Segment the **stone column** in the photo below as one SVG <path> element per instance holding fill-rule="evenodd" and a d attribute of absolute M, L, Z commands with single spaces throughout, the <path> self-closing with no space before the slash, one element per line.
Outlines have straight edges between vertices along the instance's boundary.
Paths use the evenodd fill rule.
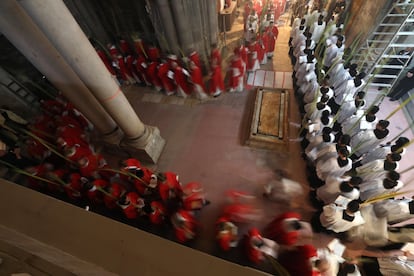
<path fill-rule="evenodd" d="M 168 45 L 161 48 L 166 48 L 173 54 L 178 55 L 180 54 L 179 47 L 175 25 L 174 21 L 170 7 L 169 0 L 156 0 L 156 6 L 159 17 L 160 18 L 153 16 L 153 20 L 158 21 L 153 23 L 154 27 L 161 24 L 163 27 L 164 32 L 157 31 L 158 40 L 161 45 L 167 43 Z"/>
<path fill-rule="evenodd" d="M 165 140 L 160 135 L 159 129 L 155 127 L 145 126 L 139 118 L 123 93 L 122 89 L 112 77 L 97 54 L 87 38 L 65 5 L 62 0 L 22 0 L 17 2 L 19 3 L 39 27 L 94 95 L 111 116 L 125 134 L 124 138 L 121 142 L 121 147 L 141 160 L 145 162 L 156 163 L 160 155 L 165 144 Z"/>
<path fill-rule="evenodd" d="M 218 18 L 217 5 L 217 1 L 209 0 L 205 0 L 207 1 L 207 5 L 208 11 L 207 9 L 209 23 L 210 31 L 210 40 L 211 44 L 218 44 Z"/>
<path fill-rule="evenodd" d="M 61 91 L 64 96 L 80 111 L 89 119 L 99 133 L 102 135 L 105 142 L 118 145 L 122 136 L 122 134 L 115 122 L 104 109 L 89 90 L 70 67 L 64 60 L 54 47 L 15 0 L 5 0 L 0 2 L 0 32 L 4 34 L 11 43 L 57 88 Z"/>
<path fill-rule="evenodd" d="M 173 16 L 176 29 L 176 32 L 178 35 L 181 51 L 183 52 L 182 54 L 186 55 L 190 53 L 191 50 L 194 50 L 194 40 L 193 35 L 192 28 L 198 28 L 192 25 L 190 19 L 190 14 L 188 5 L 185 5 L 187 1 L 181 0 L 170 0 L 170 5 Z"/>

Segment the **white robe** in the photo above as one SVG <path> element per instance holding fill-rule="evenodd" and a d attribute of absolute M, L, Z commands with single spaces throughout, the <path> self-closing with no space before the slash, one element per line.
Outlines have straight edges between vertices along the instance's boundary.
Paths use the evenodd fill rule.
<path fill-rule="evenodd" d="M 348 162 L 346 166 L 341 167 L 339 166 L 338 161 L 336 157 L 331 157 L 333 158 L 330 158 L 324 162 L 317 162 L 316 167 L 316 171 L 318 178 L 324 181 L 325 181 L 328 176 L 336 176 L 340 177 L 341 176 L 346 172 L 352 169 L 352 163 L 351 159 L 347 158 Z"/>
<path fill-rule="evenodd" d="M 366 164 L 373 161 L 380 159 L 385 159 L 388 154 L 391 153 L 391 145 L 385 145 L 383 146 L 379 146 L 365 154 L 362 159 L 361 162 L 361 164 Z"/>
<path fill-rule="evenodd" d="M 393 224 L 405 221 L 414 218 L 414 214 L 410 214 L 409 204 L 414 199 L 409 199 L 403 198 L 405 199 L 390 199 L 384 200 L 374 204 L 374 210 L 378 217 L 386 217 L 389 224 Z"/>
<path fill-rule="evenodd" d="M 315 22 L 312 27 L 311 29 L 312 37 L 311 37 L 317 44 L 321 38 L 326 26 L 325 20 L 324 22 L 323 20 L 322 24 L 318 24 L 318 22 Z"/>
<path fill-rule="evenodd" d="M 320 216 L 320 221 L 323 227 L 334 232 L 339 233 L 345 232 L 349 230 L 354 227 L 364 224 L 365 222 L 361 215 L 360 211 L 355 212 L 353 221 L 348 221 L 343 219 L 343 213 L 345 209 L 341 207 L 339 207 L 334 204 L 328 204 L 323 207 L 323 211 Z"/>
<path fill-rule="evenodd" d="M 357 156 L 361 156 L 362 154 L 366 153 L 375 148 L 383 141 L 386 137 L 379 139 L 376 137 L 373 130 L 366 130 L 358 133 L 351 137 L 351 141 L 350 144 L 354 151 Z"/>
<path fill-rule="evenodd" d="M 404 184 L 400 181 L 397 181 L 398 183 L 395 187 L 390 189 L 386 189 L 383 185 L 383 179 L 375 179 L 368 181 L 364 181 L 364 182 L 360 184 L 360 198 L 364 201 L 380 195 L 396 192 L 402 188 Z"/>
<path fill-rule="evenodd" d="M 341 183 L 345 180 L 336 177 L 337 181 L 332 181 L 323 185 L 316 190 L 317 197 L 326 204 L 334 203 L 338 196 L 342 196 L 347 198 L 351 200 L 358 199 L 360 194 L 359 190 L 355 188 L 350 192 L 346 193 L 340 192 L 340 187 Z"/>

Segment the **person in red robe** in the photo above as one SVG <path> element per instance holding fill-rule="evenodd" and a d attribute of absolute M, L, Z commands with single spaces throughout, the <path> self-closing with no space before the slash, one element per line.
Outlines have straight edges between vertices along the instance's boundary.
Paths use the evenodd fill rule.
<path fill-rule="evenodd" d="M 172 70 L 170 68 L 169 63 L 165 62 L 162 62 L 159 67 L 158 70 L 158 75 L 163 85 L 163 88 L 167 96 L 168 96 L 172 95 L 176 93 L 176 86 L 174 80 L 174 74 Z"/>
<path fill-rule="evenodd" d="M 202 66 L 198 52 L 194 51 L 192 51 L 189 55 L 189 60 L 195 63 L 195 65 L 199 67 L 200 68 L 202 68 Z"/>
<path fill-rule="evenodd" d="M 196 63 L 192 61 L 190 61 L 190 77 L 192 86 L 192 90 L 195 97 L 200 100 L 204 100 L 208 99 L 208 95 L 206 94 L 206 90 L 201 69 L 200 67 L 196 65 Z"/>
<path fill-rule="evenodd" d="M 97 48 L 95 48 L 96 51 L 98 55 L 104 64 L 105 66 L 112 76 L 116 76 L 116 73 L 109 59 L 103 50 L 101 50 Z"/>
<path fill-rule="evenodd" d="M 186 210 L 181 209 L 174 213 L 171 217 L 171 221 L 175 231 L 175 235 L 177 239 L 180 243 L 185 243 L 195 238 L 197 229 L 198 229 L 198 223 L 194 215 L 190 212 Z"/>
<path fill-rule="evenodd" d="M 160 196 L 162 200 L 168 208 L 174 208 L 180 203 L 183 193 L 182 186 L 178 178 L 178 175 L 172 172 L 166 172 L 158 174 L 158 191 Z"/>
<path fill-rule="evenodd" d="M 126 65 L 124 57 L 122 55 L 118 55 L 113 61 L 113 63 L 118 72 L 119 75 L 121 79 L 126 85 L 133 84 L 135 83 L 135 79 L 133 78 L 132 74 L 128 69 L 127 65 Z"/>
<path fill-rule="evenodd" d="M 290 246 L 295 245 L 298 241 L 300 237 L 300 230 L 304 227 L 301 222 L 301 215 L 297 213 L 293 212 L 285 212 L 278 216 L 269 223 L 264 232 L 265 236 L 277 242 L 278 244 Z"/>
<path fill-rule="evenodd" d="M 231 62 L 229 70 L 230 70 L 229 74 L 230 74 L 229 82 L 229 86 L 230 86 L 229 92 L 242 92 L 244 88 L 243 62 L 239 54 L 235 54 L 232 59 Z"/>
<path fill-rule="evenodd" d="M 79 166 L 79 171 L 81 175 L 87 178 L 92 179 L 97 179 L 101 178 L 99 174 L 99 169 L 98 171 L 99 165 L 99 160 L 100 156 L 98 154 L 92 153 L 91 154 L 85 155 L 78 160 L 77 162 Z"/>
<path fill-rule="evenodd" d="M 95 204 L 95 205 L 103 203 L 104 195 L 103 191 L 109 186 L 109 182 L 103 179 L 96 179 L 92 181 L 87 183 L 87 199 L 88 197 L 90 203 Z"/>
<path fill-rule="evenodd" d="M 152 61 L 148 66 L 148 70 L 147 71 L 149 80 L 148 78 L 148 80 L 152 85 L 155 89 L 157 91 L 161 91 L 162 89 L 162 82 L 158 74 L 158 68 L 160 64 L 156 61 Z"/>
<path fill-rule="evenodd" d="M 123 56 L 132 55 L 132 51 L 130 45 L 129 47 L 129 43 L 124 39 L 123 38 L 119 39 L 119 48 L 121 52 L 121 53 Z"/>
<path fill-rule="evenodd" d="M 316 248 L 312 245 L 304 245 L 298 246 L 293 249 L 284 251 L 280 253 L 277 259 L 280 264 L 285 268 L 290 275 L 313 276 L 322 275 L 321 272 L 326 270 L 326 263 L 319 260 Z M 319 267 L 319 269 L 316 268 Z"/>
<path fill-rule="evenodd" d="M 122 196 L 123 196 L 126 191 L 123 185 L 119 183 L 115 182 L 111 182 L 106 188 L 107 192 L 103 195 L 103 199 L 105 206 L 109 209 L 114 209 L 118 207 L 118 202 Z"/>
<path fill-rule="evenodd" d="M 213 65 L 219 66 L 221 69 L 222 62 L 222 58 L 220 50 L 215 43 L 214 45 L 213 43 L 210 58 L 210 64 Z"/>
<path fill-rule="evenodd" d="M 137 38 L 133 40 L 135 52 L 137 55 L 141 55 L 145 57 L 147 57 L 147 53 L 146 52 L 147 46 L 145 42 L 141 39 L 139 38 Z"/>
<path fill-rule="evenodd" d="M 150 203 L 151 211 L 148 215 L 150 222 L 155 225 L 159 225 L 164 223 L 168 214 L 167 210 L 163 203 L 160 201 L 153 201 Z"/>
<path fill-rule="evenodd" d="M 249 44 L 248 48 L 249 52 L 248 53 L 247 67 L 247 71 L 251 73 L 251 72 L 255 72 L 256 70 L 260 68 L 260 66 L 258 58 L 258 54 L 260 50 L 259 47 L 260 47 L 257 41 L 255 40 L 254 40 Z"/>
<path fill-rule="evenodd" d="M 264 33 L 264 37 L 266 37 L 266 41 L 267 45 L 266 49 L 267 53 L 266 54 L 268 58 L 273 58 L 275 47 L 275 45 L 277 37 L 277 32 L 276 35 L 274 31 L 271 31 L 275 29 L 272 26 L 273 23 L 271 22 L 270 26 L 266 29 Z M 277 31 L 277 26 L 276 29 Z"/>
<path fill-rule="evenodd" d="M 148 73 L 148 64 L 146 58 L 142 55 L 137 55 L 135 61 L 134 60 L 136 70 L 138 75 L 138 77 L 142 79 L 142 83 L 147 86 L 150 86 L 151 84 L 149 80 Z"/>
<path fill-rule="evenodd" d="M 220 248 L 225 251 L 229 251 L 232 248 L 237 247 L 238 243 L 238 228 L 229 218 L 225 216 L 222 216 L 217 219 L 215 226 L 216 228 L 216 239 Z"/>
<path fill-rule="evenodd" d="M 80 200 L 83 196 L 83 192 L 85 185 L 88 181 L 86 178 L 82 177 L 79 173 L 75 172 L 73 172 L 69 174 L 68 179 L 65 186 L 63 187 L 66 194 L 70 199 L 75 200 Z"/>
<path fill-rule="evenodd" d="M 136 193 L 134 192 L 129 192 L 123 196 L 118 202 L 118 203 L 127 219 L 135 219 L 139 217 L 139 216 L 143 214 L 143 210 L 142 210 L 145 206 L 144 200 Z"/>
<path fill-rule="evenodd" d="M 201 210 L 202 208 L 210 203 L 207 199 L 203 188 L 199 182 L 190 182 L 182 186 L 182 207 L 183 209 L 192 211 Z"/>
<path fill-rule="evenodd" d="M 160 51 L 158 47 L 151 45 L 153 46 L 149 46 L 147 51 L 148 53 L 148 58 L 150 62 L 158 62 L 160 59 Z"/>
<path fill-rule="evenodd" d="M 209 92 L 213 97 L 217 97 L 222 93 L 224 92 L 224 81 L 223 79 L 221 66 L 219 66 L 215 61 L 213 64 L 212 62 L 211 73 L 210 84 L 209 88 Z"/>
<path fill-rule="evenodd" d="M 250 261 L 256 264 L 258 264 L 264 261 L 267 255 L 271 257 L 276 258 L 278 253 L 279 247 L 274 241 L 263 238 L 260 232 L 257 228 L 250 228 L 247 235 L 245 239 L 245 247 L 247 256 Z"/>
<path fill-rule="evenodd" d="M 267 38 L 262 34 L 260 34 L 259 33 L 257 42 L 258 46 L 257 48 L 258 50 L 258 58 L 259 64 L 265 64 L 267 63 L 266 46 L 267 46 L 266 43 Z"/>
<path fill-rule="evenodd" d="M 177 87 L 177 96 L 185 98 L 189 95 L 191 94 L 191 88 L 188 79 L 190 77 L 190 73 L 185 69 L 177 64 L 176 62 L 172 62 L 172 69 L 174 73 L 174 77 Z"/>

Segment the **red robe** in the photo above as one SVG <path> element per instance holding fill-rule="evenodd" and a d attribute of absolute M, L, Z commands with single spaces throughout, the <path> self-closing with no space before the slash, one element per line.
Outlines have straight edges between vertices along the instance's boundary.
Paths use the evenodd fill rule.
<path fill-rule="evenodd" d="M 109 182 L 105 180 L 101 179 L 100 179 L 93 180 L 92 185 L 92 186 L 87 192 L 87 197 L 92 204 L 99 204 L 103 202 L 104 194 L 99 190 L 101 189 L 105 189 L 109 184 Z"/>
<path fill-rule="evenodd" d="M 159 62 L 151 62 L 148 66 L 148 71 L 147 69 L 148 77 L 148 81 L 155 87 L 157 91 L 160 91 L 162 88 L 162 82 L 159 76 L 158 75 L 158 70 Z"/>
<path fill-rule="evenodd" d="M 148 64 L 144 56 L 142 55 L 138 55 L 136 58 L 135 63 L 135 67 L 139 75 L 143 80 L 146 85 L 151 85 L 148 75 Z"/>
<path fill-rule="evenodd" d="M 258 264 L 262 262 L 264 258 L 263 254 L 258 245 L 259 243 L 263 241 L 263 238 L 257 228 L 253 228 L 248 231 L 248 234 L 246 240 L 246 251 L 248 259 L 252 262 L 256 264 Z"/>
<path fill-rule="evenodd" d="M 275 46 L 277 35 L 276 37 L 272 31 L 266 31 L 263 38 L 265 38 L 265 43 L 267 43 L 267 47 L 266 48 L 267 53 L 271 55 L 274 51 L 275 50 Z"/>
<path fill-rule="evenodd" d="M 74 162 L 78 162 L 81 159 L 92 154 L 93 153 L 90 147 L 86 147 L 78 144 L 74 144 L 73 146 L 67 147 L 64 148 L 64 154 L 66 158 Z"/>
<path fill-rule="evenodd" d="M 180 210 L 178 211 L 172 215 L 171 219 L 173 226 L 175 230 L 175 235 L 178 241 L 182 243 L 184 243 L 195 238 L 196 232 L 198 225 L 198 223 L 196 219 L 192 214 L 192 213 L 185 210 Z"/>
<path fill-rule="evenodd" d="M 231 71 L 230 72 L 229 85 L 231 89 L 235 90 L 240 86 L 244 79 L 243 73 L 244 69 L 243 66 L 243 62 L 240 56 L 234 56 L 231 61 L 230 69 Z"/>
<path fill-rule="evenodd" d="M 114 58 L 118 57 L 120 54 L 120 53 L 115 45 L 112 44 L 108 46 L 108 49 L 111 57 Z"/>
<path fill-rule="evenodd" d="M 81 198 L 83 196 L 82 193 L 83 186 L 82 177 L 79 173 L 71 173 L 69 177 L 69 180 L 66 186 L 64 186 L 64 189 L 67 196 L 73 200 L 77 200 Z"/>
<path fill-rule="evenodd" d="M 248 50 L 249 50 L 247 62 L 247 70 L 250 71 L 254 71 L 260 68 L 260 66 L 258 58 L 258 54 L 260 50 L 259 47 L 260 47 L 258 43 L 256 42 L 254 42 L 249 45 Z"/>
<path fill-rule="evenodd" d="M 220 66 L 221 68 L 222 60 L 221 53 L 219 49 L 217 48 L 213 48 L 215 49 L 212 49 L 210 60 L 211 65 L 216 64 Z"/>
<path fill-rule="evenodd" d="M 284 224 L 284 220 L 301 220 L 301 215 L 297 213 L 293 212 L 287 212 L 278 216 L 273 220 L 269 224 L 266 228 L 266 236 L 275 241 L 279 244 L 284 245 L 294 245 L 297 241 L 299 237 L 299 232 L 296 230 L 290 230 L 292 231 L 287 230 Z"/>
<path fill-rule="evenodd" d="M 224 82 L 222 74 L 221 66 L 217 65 L 213 65 L 211 74 L 211 78 L 210 82 L 209 93 L 214 96 L 217 96 L 224 92 Z"/>
<path fill-rule="evenodd" d="M 175 93 L 176 87 L 173 77 L 169 76 L 174 73 L 171 70 L 170 72 L 170 67 L 168 63 L 161 63 L 158 69 L 158 75 L 161 80 L 164 89 L 167 95 L 171 95 Z"/>
<path fill-rule="evenodd" d="M 89 147 L 89 144 L 85 138 L 85 135 L 83 130 L 78 127 L 72 125 L 68 125 L 66 126 L 62 126 L 57 128 L 56 136 L 57 136 L 56 142 L 58 146 L 62 149 L 66 147 L 71 147 L 77 144 L 83 147 Z"/>
<path fill-rule="evenodd" d="M 199 54 L 195 51 L 191 52 L 193 53 L 190 53 L 189 57 L 190 61 L 194 62 L 196 66 L 200 68 L 202 67 Z"/>
<path fill-rule="evenodd" d="M 78 160 L 79 167 L 79 171 L 81 175 L 87 178 L 99 178 L 99 174 L 98 170 L 99 164 L 99 155 L 92 153 L 93 154 L 86 155 L 82 157 L 82 158 Z"/>
<path fill-rule="evenodd" d="M 107 69 L 111 74 L 112 75 L 116 75 L 115 71 L 111 64 L 111 63 L 108 58 L 104 51 L 97 49 L 96 51 L 98 55 L 101 59 Z"/>
<path fill-rule="evenodd" d="M 185 69 L 179 66 L 177 66 L 174 70 L 173 68 L 175 81 L 177 85 L 177 92 L 179 96 L 186 97 L 186 95 L 190 95 L 191 93 L 191 89 L 190 85 L 188 81 L 189 76 L 186 75 L 187 72 L 184 71 Z"/>
<path fill-rule="evenodd" d="M 118 72 L 122 80 L 126 82 L 130 81 L 133 77 L 132 78 L 132 73 L 129 71 L 127 67 L 123 56 L 119 55 L 116 57 L 116 61 Z"/>
<path fill-rule="evenodd" d="M 159 201 L 152 201 L 151 203 L 151 207 L 152 211 L 149 215 L 149 218 L 152 224 L 159 225 L 165 222 L 165 220 L 167 213 L 166 207 Z"/>
<path fill-rule="evenodd" d="M 138 194 L 134 192 L 129 192 L 126 196 L 126 203 L 128 204 L 121 205 L 121 207 L 125 216 L 129 219 L 135 219 L 140 215 L 141 215 L 142 208 L 144 207 L 144 203 L 142 198 L 140 198 Z"/>
<path fill-rule="evenodd" d="M 114 209 L 118 207 L 117 201 L 118 201 L 125 191 L 124 187 L 121 184 L 117 183 L 110 183 L 107 190 L 109 194 L 104 194 L 103 199 L 105 206 L 109 209 Z"/>
<path fill-rule="evenodd" d="M 146 51 L 147 47 L 145 43 L 140 39 L 136 39 L 134 40 L 134 44 L 135 52 L 139 55 L 147 56 L 146 55 Z"/>
<path fill-rule="evenodd" d="M 129 55 L 133 54 L 132 53 L 131 49 L 127 41 L 123 39 L 122 38 L 119 42 L 119 46 L 121 51 L 124 56 Z"/>
<path fill-rule="evenodd" d="M 237 227 L 231 222 L 229 218 L 222 216 L 216 222 L 216 238 L 219 245 L 222 250 L 226 251 L 230 250 L 231 247 L 235 247 L 237 243 L 238 238 L 237 233 Z"/>
<path fill-rule="evenodd" d="M 315 247 L 311 245 L 305 245 L 301 246 L 297 246 L 294 250 L 286 250 L 281 252 L 283 253 L 279 255 L 278 258 L 279 263 L 288 271 L 290 275 L 313 276 L 317 275 L 313 269 L 311 263 L 311 259 L 317 257 L 317 251 Z"/>
<path fill-rule="evenodd" d="M 159 183 L 158 186 L 159 195 L 164 203 L 167 203 L 172 200 L 179 200 L 181 197 L 183 193 L 182 189 L 181 184 L 178 180 L 178 176 L 174 173 L 170 172 L 165 172 L 164 174 L 166 178 L 164 181 Z"/>
<path fill-rule="evenodd" d="M 186 210 L 199 210 L 201 209 L 206 205 L 207 201 L 203 188 L 200 183 L 196 182 L 192 182 L 188 183 L 182 187 L 183 194 L 182 199 L 182 207 Z"/>
<path fill-rule="evenodd" d="M 154 46 L 150 46 L 147 51 L 148 55 L 148 59 L 153 62 L 158 62 L 160 58 L 160 52 L 158 48 Z"/>

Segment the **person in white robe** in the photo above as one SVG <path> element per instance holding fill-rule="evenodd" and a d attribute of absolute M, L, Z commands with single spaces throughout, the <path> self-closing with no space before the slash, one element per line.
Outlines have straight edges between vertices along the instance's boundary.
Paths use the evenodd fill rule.
<path fill-rule="evenodd" d="M 322 96 L 322 94 L 318 91 L 320 91 L 320 87 L 318 82 L 317 79 L 313 79 L 309 82 L 308 82 L 303 86 L 299 88 L 303 93 L 303 100 L 304 104 L 307 104 L 312 102 L 316 100 L 315 99 L 316 97 L 318 102 L 320 100 L 317 98 Z M 326 97 L 328 97 L 326 103 L 329 99 L 329 96 Z"/>
<path fill-rule="evenodd" d="M 368 181 L 364 181 L 364 182 L 360 184 L 360 196 L 361 200 L 365 201 L 384 194 L 387 194 L 399 191 L 404 185 L 402 181 L 397 180 L 393 180 L 389 178 L 384 178 L 386 179 L 376 179 Z"/>
<path fill-rule="evenodd" d="M 362 131 L 352 136 L 350 145 L 354 151 L 355 157 L 358 158 L 364 154 L 375 148 L 388 136 L 389 132 L 387 128 L 390 122 L 386 120 L 381 120 L 376 124 L 376 128 L 373 130 L 368 130 Z"/>
<path fill-rule="evenodd" d="M 329 127 L 325 127 L 322 131 L 322 135 L 316 135 L 312 137 L 309 139 L 309 143 L 305 150 L 305 153 L 306 157 L 310 164 L 314 165 L 314 163 L 317 157 L 318 152 L 325 146 L 328 144 L 333 143 L 335 139 L 335 135 L 332 133 L 332 129 Z"/>
<path fill-rule="evenodd" d="M 346 148 L 341 147 L 338 151 L 338 157 L 332 157 L 327 160 L 323 162 L 317 162 L 316 167 L 316 174 L 320 180 L 325 181 L 328 176 L 341 176 L 347 172 L 352 169 L 352 160 L 347 157 L 349 153 Z"/>
<path fill-rule="evenodd" d="M 387 221 L 390 225 L 399 223 L 414 218 L 414 202 L 413 198 L 400 198 L 396 199 L 388 199 L 378 202 L 374 204 L 374 209 L 376 216 L 381 217 L 386 217 Z"/>
<path fill-rule="evenodd" d="M 397 153 L 389 153 L 386 157 L 385 159 L 378 159 L 367 163 L 355 169 L 357 175 L 364 179 L 365 180 L 370 180 L 376 178 L 378 172 L 398 170 L 399 166 L 398 160 L 399 162 L 401 159 L 401 155 Z"/>
<path fill-rule="evenodd" d="M 375 115 L 379 110 L 378 106 L 373 106 L 366 111 L 360 110 L 357 111 L 356 114 L 347 119 L 341 124 L 342 130 L 342 132 L 351 136 L 352 137 L 361 131 L 368 130 L 374 130 L 378 121 L 377 117 Z"/>
<path fill-rule="evenodd" d="M 312 39 L 313 40 L 316 42 L 314 43 L 318 43 L 321 38 L 324 31 L 325 31 L 326 23 L 324 20 L 324 16 L 323 15 L 320 15 L 316 23 L 315 21 L 311 27 Z"/>
<path fill-rule="evenodd" d="M 305 113 L 306 118 L 307 118 L 312 121 L 316 121 L 319 118 L 321 118 L 324 111 L 327 111 L 328 117 L 331 113 L 331 110 L 329 106 L 326 103 L 326 101 L 318 101 L 320 102 L 306 104 L 304 107 Z"/>
<path fill-rule="evenodd" d="M 330 204 L 324 206 L 319 218 L 322 226 L 327 229 L 335 232 L 340 233 L 348 231 L 354 227 L 365 224 L 365 222 L 359 210 L 359 204 L 358 200 L 349 201 L 345 208 L 340 206 L 338 206 L 334 203 Z"/>
<path fill-rule="evenodd" d="M 349 146 L 350 140 L 350 136 L 345 134 L 344 134 L 342 135 L 341 135 L 336 143 L 327 144 L 326 146 L 319 151 L 316 158 L 316 162 L 323 162 L 333 157 L 338 157 L 338 151 L 341 147 L 346 149 L 349 152 L 351 152 L 351 147 Z"/>
<path fill-rule="evenodd" d="M 362 183 L 362 178 L 357 177 L 342 176 L 344 177 L 331 177 L 326 180 L 324 185 L 323 185 L 316 190 L 317 199 L 321 200 L 325 205 L 327 204 L 334 203 L 338 196 L 342 196 L 351 200 L 355 200 L 359 199 L 360 191 L 359 193 L 358 185 Z"/>
<path fill-rule="evenodd" d="M 362 109 L 365 107 L 366 103 L 364 99 L 366 93 L 361 91 L 357 93 L 355 99 L 352 101 L 348 101 L 343 104 L 340 108 L 338 112 L 337 123 L 341 124 L 347 119 L 356 113 L 358 109 Z"/>
<path fill-rule="evenodd" d="M 404 146 L 409 143 L 409 139 L 405 137 L 399 137 L 396 141 L 394 145 L 391 145 L 391 143 L 388 143 L 384 145 L 381 145 L 365 154 L 361 160 L 360 163 L 362 165 L 380 159 L 385 159 L 388 154 L 391 153 L 398 153 L 402 156 L 405 154 L 406 150 Z"/>

